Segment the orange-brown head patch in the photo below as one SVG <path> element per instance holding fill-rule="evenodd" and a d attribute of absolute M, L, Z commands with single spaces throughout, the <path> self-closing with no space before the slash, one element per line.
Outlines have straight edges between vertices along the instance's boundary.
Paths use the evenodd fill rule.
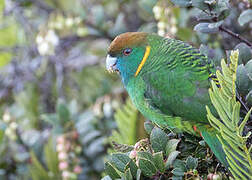
<path fill-rule="evenodd" d="M 119 53 L 124 49 L 130 47 L 136 46 L 147 45 L 147 39 L 146 41 L 147 33 L 141 32 L 126 32 L 128 33 L 124 33 L 118 36 L 114 39 L 109 47 L 108 52 L 111 55 L 115 55 Z"/>

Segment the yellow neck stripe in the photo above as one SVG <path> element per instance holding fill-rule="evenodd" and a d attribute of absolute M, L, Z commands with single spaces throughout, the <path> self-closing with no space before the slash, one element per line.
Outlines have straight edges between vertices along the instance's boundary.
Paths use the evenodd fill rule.
<path fill-rule="evenodd" d="M 150 53 L 150 51 L 151 47 L 149 46 L 147 46 L 145 52 L 145 53 L 141 62 L 138 67 L 136 72 L 135 73 L 135 77 L 138 75 L 146 61 Z"/>

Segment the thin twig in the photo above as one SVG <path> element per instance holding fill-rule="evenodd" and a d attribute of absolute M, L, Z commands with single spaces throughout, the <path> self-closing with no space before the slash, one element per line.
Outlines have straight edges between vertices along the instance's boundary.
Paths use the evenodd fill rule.
<path fill-rule="evenodd" d="M 219 28 L 219 30 L 225 32 L 233 37 L 234 37 L 245 43 L 252 48 L 252 43 L 250 42 L 246 39 L 240 35 L 236 33 L 235 33 L 230 30 L 226 28 L 222 25 Z M 207 20 L 207 21 L 218 22 L 218 18 L 217 17 L 213 15 L 212 11 L 211 6 L 208 5 L 208 8 L 209 12 L 205 10 L 203 10 L 203 12 L 212 17 L 214 18 L 208 19 Z M 201 19 L 199 20 L 203 20 L 205 19 Z"/>
<path fill-rule="evenodd" d="M 219 30 L 225 32 L 230 35 L 236 38 L 245 43 L 252 48 L 252 43 L 248 41 L 248 40 L 238 34 L 237 34 L 226 28 L 222 26 L 221 27 L 220 25 Z"/>
<path fill-rule="evenodd" d="M 244 107 L 247 112 L 249 111 L 249 109 L 246 105 L 242 100 L 241 96 L 237 93 L 236 96 L 239 101 Z"/>

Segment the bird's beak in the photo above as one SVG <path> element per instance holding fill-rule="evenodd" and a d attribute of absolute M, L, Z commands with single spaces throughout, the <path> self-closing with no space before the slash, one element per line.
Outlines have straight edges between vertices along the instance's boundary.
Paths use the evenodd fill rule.
<path fill-rule="evenodd" d="M 106 67 L 109 72 L 119 71 L 118 70 L 118 69 L 116 65 L 117 65 L 117 58 L 115 57 L 113 57 L 109 55 L 107 55 L 106 60 Z"/>

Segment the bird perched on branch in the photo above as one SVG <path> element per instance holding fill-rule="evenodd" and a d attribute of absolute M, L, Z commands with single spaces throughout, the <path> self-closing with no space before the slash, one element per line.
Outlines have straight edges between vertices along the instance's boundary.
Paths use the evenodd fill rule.
<path fill-rule="evenodd" d="M 219 85 L 218 80 L 214 74 L 215 70 L 213 66 L 206 56 L 200 53 L 198 49 L 194 48 L 188 44 L 178 40 L 161 37 L 155 34 L 139 32 L 130 32 L 119 35 L 115 38 L 109 47 L 106 62 L 107 71 L 119 72 L 123 83 L 131 99 L 137 108 L 143 115 L 154 123 L 161 127 L 168 128 L 176 132 L 188 132 L 195 135 L 201 135 L 205 140 L 218 159 L 228 168 L 228 164 L 222 146 L 217 137 L 218 132 L 211 127 L 207 119 L 206 105 L 210 108 L 212 112 L 216 112 L 210 100 L 208 90 L 210 87 L 210 81 L 214 81 L 218 87 Z"/>

